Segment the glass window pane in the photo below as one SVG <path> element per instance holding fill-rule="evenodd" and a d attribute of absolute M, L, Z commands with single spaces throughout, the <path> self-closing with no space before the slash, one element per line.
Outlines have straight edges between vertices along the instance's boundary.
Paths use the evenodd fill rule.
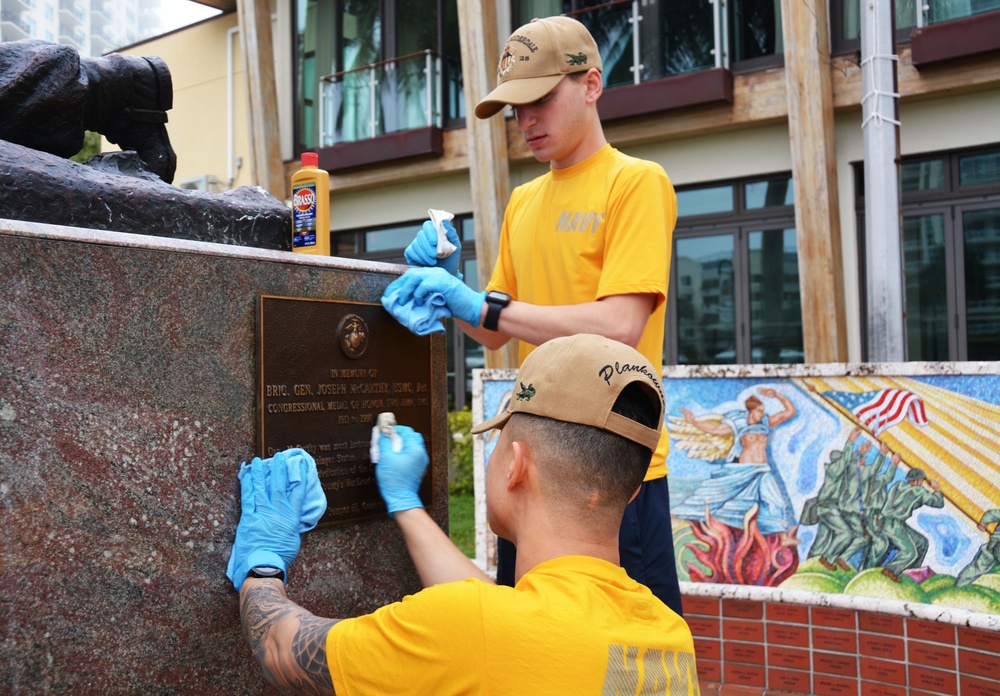
<path fill-rule="evenodd" d="M 571 15 L 587 27 L 597 43 L 603 64 L 602 75 L 604 86 L 609 87 L 634 84 L 634 76 L 632 4 L 600 4 L 597 8 L 582 10 Z"/>
<path fill-rule="evenodd" d="M 731 5 L 733 16 L 731 29 L 733 60 L 740 61 L 772 55 L 783 52 L 781 15 L 778 3 L 773 0 L 735 0 Z"/>
<path fill-rule="evenodd" d="M 989 11 L 1000 9 L 1000 0 L 930 0 L 927 4 L 927 23 L 932 24 L 970 16 Z"/>
<path fill-rule="evenodd" d="M 365 233 L 365 248 L 367 252 L 381 251 L 395 249 L 403 249 L 412 242 L 418 230 L 418 225 L 405 225 L 403 226 L 382 229 Z M 399 263 L 404 263 L 401 257 Z"/>
<path fill-rule="evenodd" d="M 572 8 L 572 3 L 568 0 L 520 0 L 519 5 L 519 18 L 520 24 L 524 24 L 535 18 L 540 18 L 557 15 L 570 11 Z"/>
<path fill-rule="evenodd" d="M 359 246 L 360 234 L 355 232 L 347 233 L 331 233 L 331 255 L 343 257 L 356 257 L 360 252 Z"/>
<path fill-rule="evenodd" d="M 732 234 L 714 236 L 682 239 L 677 239 L 674 268 L 677 278 L 678 364 L 736 364 L 734 276 L 734 240 Z"/>
<path fill-rule="evenodd" d="M 378 111 L 381 125 L 375 135 L 380 135 L 432 125 L 428 120 L 429 112 L 434 99 L 433 95 L 428 93 L 428 57 L 424 55 L 417 55 L 406 59 L 390 62 L 377 69 Z M 432 84 L 436 84 L 437 74 L 431 74 Z M 429 72 L 434 73 L 433 62 Z"/>
<path fill-rule="evenodd" d="M 662 42 L 657 62 L 662 61 L 662 66 L 649 78 L 682 74 L 715 67 L 714 3 L 698 0 L 660 0 L 655 6 L 660 22 L 650 22 L 649 26 L 659 29 L 657 36 L 645 42 L 651 45 Z M 654 6 L 642 6 L 643 26 Z"/>
<path fill-rule="evenodd" d="M 783 177 L 781 178 L 748 183 L 744 185 L 745 205 L 747 209 L 756 209 L 770 207 L 790 206 L 794 205 L 794 187 L 791 177 Z"/>
<path fill-rule="evenodd" d="M 962 217 L 964 244 L 967 342 L 969 360 L 997 360 L 1000 356 L 1000 208 L 964 212 Z"/>
<path fill-rule="evenodd" d="M 752 363 L 804 363 L 803 338 L 796 233 L 794 227 L 750 232 L 748 236 L 750 277 L 750 296 L 751 358 Z"/>
<path fill-rule="evenodd" d="M 960 186 L 966 186 L 1000 182 L 1000 151 L 968 156 L 959 158 L 959 166 Z"/>
<path fill-rule="evenodd" d="M 734 191 L 731 185 L 720 186 L 682 191 L 677 191 L 678 207 L 678 217 L 716 213 L 725 213 L 734 211 Z"/>
<path fill-rule="evenodd" d="M 941 213 L 903 218 L 904 269 L 906 288 L 907 361 L 949 360 L 946 280 L 947 276 L 944 242 L 945 232 L 945 219 Z"/>
<path fill-rule="evenodd" d="M 939 159 L 907 163 L 903 163 L 900 170 L 901 189 L 904 193 L 922 191 L 939 190 L 945 188 L 944 159 Z"/>
<path fill-rule="evenodd" d="M 843 8 L 843 27 L 841 40 L 856 40 L 860 39 L 861 23 L 860 11 L 864 4 L 857 2 L 850 2 L 846 0 L 841 0 Z M 896 0 L 895 7 L 895 24 L 897 30 L 911 28 L 916 26 L 916 7 L 915 0 Z"/>
<path fill-rule="evenodd" d="M 464 282 L 472 289 L 477 292 L 481 289 L 479 284 L 477 259 L 472 258 L 461 261 Z"/>

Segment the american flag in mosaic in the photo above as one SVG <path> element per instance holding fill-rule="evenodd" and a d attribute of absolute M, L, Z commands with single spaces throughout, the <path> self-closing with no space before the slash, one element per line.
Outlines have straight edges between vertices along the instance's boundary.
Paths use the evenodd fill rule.
<path fill-rule="evenodd" d="M 908 416 L 913 423 L 921 427 L 928 423 L 923 401 L 915 394 L 907 390 L 891 388 L 881 390 L 857 393 L 834 391 L 824 393 L 824 395 L 833 399 L 852 412 L 858 420 L 868 428 L 876 437 L 887 428 L 899 423 Z"/>

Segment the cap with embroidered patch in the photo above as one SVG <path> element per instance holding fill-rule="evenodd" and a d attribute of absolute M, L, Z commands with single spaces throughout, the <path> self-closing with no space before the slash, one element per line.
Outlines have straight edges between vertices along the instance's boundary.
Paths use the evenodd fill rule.
<path fill-rule="evenodd" d="M 549 340 L 529 354 L 518 372 L 514 392 L 505 411 L 471 429 L 471 433 L 480 433 L 503 426 L 514 413 L 522 413 L 590 426 L 617 434 L 655 451 L 661 435 L 661 427 L 650 428 L 620 414 L 612 412 L 612 408 L 625 387 L 638 382 L 658 406 L 656 422 L 662 424 L 664 409 L 664 399 L 658 372 L 642 354 L 625 344 L 598 335 L 578 334 Z"/>
<path fill-rule="evenodd" d="M 481 119 L 489 118 L 508 105 L 523 105 L 537 101 L 550 92 L 565 75 L 585 71 L 591 68 L 602 69 L 601 57 L 596 42 L 584 25 L 577 20 L 563 15 L 533 20 L 512 33 L 502 51 L 497 73 L 498 86 L 476 105 L 475 114 Z"/>

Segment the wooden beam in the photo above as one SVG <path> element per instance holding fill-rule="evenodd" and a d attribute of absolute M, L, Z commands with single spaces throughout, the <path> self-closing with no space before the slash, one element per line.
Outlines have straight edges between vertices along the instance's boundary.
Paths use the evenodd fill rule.
<path fill-rule="evenodd" d="M 786 91 L 793 177 L 795 185 L 795 213 L 798 247 L 800 288 L 805 358 L 808 363 L 844 362 L 848 358 L 841 255 L 840 227 L 834 134 L 834 101 L 830 68 L 828 64 L 829 48 L 826 4 L 781 0 L 784 46 Z"/>
<path fill-rule="evenodd" d="M 498 254 L 500 234 L 506 205 L 510 195 L 507 137 L 503 116 L 498 115 L 481 121 L 474 114 L 475 105 L 491 91 L 495 85 L 496 65 L 499 58 L 497 16 L 495 0 L 464 0 L 458 3 L 461 50 L 466 111 L 466 134 L 472 198 L 476 229 L 476 252 L 480 287 L 484 288 L 490 279 Z M 517 340 L 512 340 L 499 351 L 486 351 L 485 360 L 487 368 L 517 368 Z"/>
<path fill-rule="evenodd" d="M 248 128 L 251 145 L 251 176 L 256 183 L 281 200 L 289 197 L 289 186 L 284 175 L 280 150 L 280 135 L 271 27 L 271 13 L 269 0 L 239 0 L 238 9 L 240 33 L 249 100 L 249 119 Z"/>

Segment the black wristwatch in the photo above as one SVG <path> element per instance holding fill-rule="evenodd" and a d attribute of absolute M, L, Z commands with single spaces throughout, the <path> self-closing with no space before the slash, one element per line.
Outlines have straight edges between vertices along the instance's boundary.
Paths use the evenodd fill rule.
<path fill-rule="evenodd" d="M 509 305 L 511 298 L 510 294 L 498 291 L 488 291 L 486 295 L 487 312 L 482 326 L 487 330 L 498 331 L 498 323 L 501 310 Z"/>
<path fill-rule="evenodd" d="M 278 568 L 269 566 L 257 566 L 248 570 L 247 577 L 250 577 L 260 579 L 277 579 L 284 583 L 285 581 L 285 572 Z"/>

